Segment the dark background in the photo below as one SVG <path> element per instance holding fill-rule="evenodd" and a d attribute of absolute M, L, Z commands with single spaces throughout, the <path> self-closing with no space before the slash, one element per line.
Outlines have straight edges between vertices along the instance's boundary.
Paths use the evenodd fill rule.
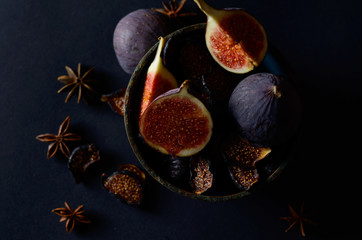
<path fill-rule="evenodd" d="M 145 204 L 139 208 L 126 205 L 111 197 L 100 185 L 101 172 L 111 173 L 122 163 L 132 163 L 140 166 L 128 142 L 122 117 L 111 111 L 107 105 L 99 102 L 77 104 L 75 96 L 65 105 L 65 93 L 57 94 L 57 90 L 64 86 L 56 80 L 58 76 L 65 74 L 65 64 L 75 69 L 79 61 L 87 68 L 94 66 L 104 94 L 126 86 L 130 77 L 119 66 L 113 50 L 112 42 L 114 29 L 119 20 L 128 13 L 140 8 L 161 7 L 161 1 L 88 0 L 84 1 L 56 0 L 48 1 L 0 0 L 0 145 L 0 227 L 1 239 L 281 239 L 302 239 L 297 228 L 285 234 L 288 223 L 279 219 L 283 216 L 289 216 L 288 203 L 297 209 L 305 201 L 305 209 L 319 226 L 306 225 L 307 239 L 356 239 L 360 232 L 358 222 L 360 201 L 356 199 L 359 193 L 360 145 L 359 135 L 361 131 L 361 45 L 362 5 L 361 0 L 327 1 L 306 0 L 302 1 L 208 0 L 215 7 L 243 7 L 257 17 L 265 27 L 270 41 L 286 58 L 300 84 L 304 108 L 304 115 L 300 141 L 294 159 L 280 178 L 263 191 L 241 199 L 227 202 L 211 203 L 186 198 L 169 191 L 148 176 Z M 83 135 L 83 143 L 93 143 L 101 149 L 103 163 L 90 171 L 85 183 L 76 184 L 66 165 L 66 160 L 59 154 L 48 160 L 46 156 L 47 144 L 36 141 L 35 136 L 47 132 L 56 133 L 60 124 L 69 114 L 71 118 L 70 131 Z M 62 206 L 65 200 L 74 208 L 83 203 L 92 224 L 79 226 L 70 235 L 65 232 L 64 223 L 58 223 L 59 217 L 52 213 L 51 209 Z M 189 0 L 187 6 L 197 11 L 193 2 Z"/>

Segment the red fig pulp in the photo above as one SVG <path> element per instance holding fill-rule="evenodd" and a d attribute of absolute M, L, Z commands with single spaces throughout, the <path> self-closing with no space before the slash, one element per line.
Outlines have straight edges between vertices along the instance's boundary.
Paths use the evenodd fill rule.
<path fill-rule="evenodd" d="M 188 92 L 188 81 L 185 81 L 180 88 L 171 90 L 155 99 L 144 112 L 140 120 L 140 134 L 148 145 L 162 153 L 183 157 L 194 155 L 203 149 L 207 144 L 211 137 L 213 124 L 210 113 L 201 101 Z"/>

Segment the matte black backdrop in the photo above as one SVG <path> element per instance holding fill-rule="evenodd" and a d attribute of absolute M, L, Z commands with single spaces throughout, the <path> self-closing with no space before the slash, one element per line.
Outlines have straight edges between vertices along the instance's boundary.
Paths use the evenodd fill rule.
<path fill-rule="evenodd" d="M 306 227 L 308 239 L 355 239 L 360 231 L 355 220 L 359 203 L 356 196 L 360 187 L 356 187 L 360 156 L 359 141 L 354 140 L 360 132 L 361 60 L 362 49 L 361 45 L 362 5 L 361 0 L 327 1 L 307 0 L 303 1 L 229 0 L 220 1 L 208 0 L 215 7 L 243 7 L 256 16 L 264 25 L 270 40 L 288 60 L 301 86 L 304 108 L 304 119 L 301 139 L 295 159 L 280 178 L 263 192 L 235 201 L 216 203 L 210 203 L 185 198 L 169 191 L 149 177 L 145 206 L 141 208 L 128 206 L 109 196 L 100 185 L 100 172 L 111 173 L 120 163 L 132 163 L 140 166 L 128 143 L 122 117 L 115 114 L 105 104 L 97 103 L 86 105 L 82 102 L 78 106 L 74 98 L 68 103 L 64 104 L 65 94 L 55 93 L 62 85 L 56 80 L 59 75 L 65 74 L 64 66 L 68 65 L 74 69 L 79 61 L 87 67 L 94 66 L 101 83 L 102 93 L 108 93 L 127 85 L 130 76 L 123 71 L 118 64 L 112 46 L 113 31 L 118 21 L 128 13 L 139 8 L 161 7 L 161 1 L 89 0 L 85 1 L 55 0 L 50 1 L 0 0 L 0 92 L 1 145 L 0 158 L 0 227 L 1 239 L 302 239 L 297 228 L 288 233 L 283 232 L 288 224 L 279 218 L 289 215 L 288 204 L 298 208 L 303 200 L 307 211 L 313 213 L 313 220 L 320 222 L 318 227 Z M 103 164 L 92 170 L 91 175 L 84 184 L 76 184 L 66 166 L 65 160 L 59 155 L 49 160 L 46 159 L 47 144 L 34 140 L 38 134 L 57 131 L 59 125 L 67 115 L 71 115 L 71 129 L 83 136 L 85 142 L 93 142 L 101 149 Z M 93 222 L 66 234 L 63 223 L 58 223 L 59 217 L 52 213 L 51 209 L 62 206 L 65 200 L 73 207 L 83 204 Z M 187 6 L 197 11 L 193 2 L 189 1 Z"/>

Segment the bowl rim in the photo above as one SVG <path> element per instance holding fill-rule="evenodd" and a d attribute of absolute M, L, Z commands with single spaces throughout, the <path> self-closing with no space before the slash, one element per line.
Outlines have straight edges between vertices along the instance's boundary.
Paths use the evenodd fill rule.
<path fill-rule="evenodd" d="M 140 76 L 144 72 L 144 68 L 149 66 L 152 61 L 150 61 L 150 57 L 154 54 L 157 49 L 159 42 L 156 42 L 154 46 L 149 49 L 149 51 L 145 54 L 136 67 L 131 77 L 126 90 L 125 97 L 125 107 L 124 122 L 128 139 L 132 149 L 138 160 L 145 169 L 155 180 L 168 189 L 176 193 L 189 198 L 213 202 L 225 201 L 238 199 L 251 194 L 250 190 L 242 191 L 236 193 L 225 195 L 212 195 L 196 194 L 177 187 L 163 178 L 160 177 L 147 162 L 142 155 L 136 144 L 137 135 L 132 131 L 133 124 L 139 124 L 137 123 L 132 123 L 131 119 L 130 104 L 129 97 L 131 92 Z M 202 29 L 206 27 L 206 23 L 200 23 L 192 25 L 177 30 L 164 37 L 166 41 L 173 37 L 192 31 Z M 269 183 L 275 180 L 283 171 L 287 166 L 290 153 L 289 150 L 286 158 L 273 173 L 264 180 L 263 179 L 263 184 Z"/>

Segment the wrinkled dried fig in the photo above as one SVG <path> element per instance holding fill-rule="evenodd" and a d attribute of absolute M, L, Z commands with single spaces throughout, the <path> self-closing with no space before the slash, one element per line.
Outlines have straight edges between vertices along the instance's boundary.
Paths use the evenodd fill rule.
<path fill-rule="evenodd" d="M 246 140 L 235 134 L 228 138 L 224 144 L 222 151 L 225 159 L 227 163 L 235 165 L 250 167 L 255 167 L 255 163 L 264 158 L 271 152 L 271 149 L 269 148 L 257 146 L 252 144 Z"/>
<path fill-rule="evenodd" d="M 229 169 L 230 175 L 234 183 L 239 189 L 244 190 L 249 190 L 251 186 L 257 182 L 259 178 L 259 175 L 256 168 L 247 168 L 239 166 L 230 166 Z"/>
<path fill-rule="evenodd" d="M 113 93 L 105 95 L 102 95 L 101 100 L 101 101 L 106 102 L 108 103 L 112 110 L 114 110 L 114 111 L 122 116 L 124 116 L 125 108 L 125 98 L 126 88 L 123 88 Z"/>
<path fill-rule="evenodd" d="M 144 195 L 144 187 L 141 179 L 137 175 L 130 171 L 122 170 L 123 171 L 118 171 L 107 177 L 106 174 L 102 174 L 102 178 L 103 186 L 113 195 L 122 201 L 128 204 L 133 205 L 141 205 Z"/>
<path fill-rule="evenodd" d="M 125 171 L 130 172 L 137 176 L 141 181 L 144 185 L 146 177 L 146 176 L 144 172 L 142 171 L 136 166 L 132 164 L 121 164 L 118 168 L 117 170 L 120 171 Z"/>
<path fill-rule="evenodd" d="M 196 155 L 191 158 L 190 166 L 191 176 L 190 183 L 193 190 L 195 194 L 201 194 L 206 191 L 212 187 L 213 179 L 213 175 L 211 171 L 210 170 L 210 162 L 204 157 L 200 155 Z"/>
<path fill-rule="evenodd" d="M 92 144 L 88 144 L 90 145 L 83 145 L 78 147 L 74 149 L 70 157 L 69 156 L 68 167 L 69 169 L 72 173 L 77 183 L 81 182 L 88 167 L 94 163 L 99 161 L 100 159 L 100 153 L 98 149 Z"/>

